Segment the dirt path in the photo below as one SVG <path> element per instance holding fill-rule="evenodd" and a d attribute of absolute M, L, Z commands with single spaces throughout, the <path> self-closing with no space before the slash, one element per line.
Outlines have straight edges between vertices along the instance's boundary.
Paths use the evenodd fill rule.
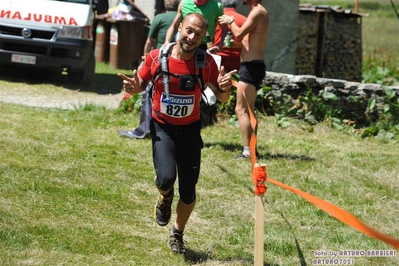
<path fill-rule="evenodd" d="M 95 92 L 91 91 L 83 91 L 70 86 L 57 85 L 57 81 L 59 83 L 59 78 L 53 78 L 51 75 L 45 76 L 42 71 L 32 75 L 39 75 L 42 77 L 33 78 L 31 73 L 31 79 L 20 79 L 18 75 L 22 73 L 26 76 L 26 72 L 18 72 L 19 71 L 5 73 L 1 68 L 0 71 L 0 102 L 21 104 L 36 107 L 72 109 L 83 106 L 87 104 L 91 104 L 100 105 L 110 109 L 114 109 L 118 107 L 124 93 L 117 89 L 109 90 L 99 89 Z M 119 86 L 119 79 L 111 85 Z M 95 84 L 95 86 L 101 87 L 102 84 Z M 104 84 L 105 89 L 108 84 Z"/>
<path fill-rule="evenodd" d="M 100 94 L 93 92 L 89 92 L 66 89 L 64 88 L 51 85 L 40 85 L 44 88 L 38 88 L 35 86 L 31 86 L 28 84 L 18 84 L 5 82 L 0 84 L 0 102 L 20 104 L 29 106 L 50 108 L 73 109 L 89 104 L 93 104 L 103 106 L 110 109 L 116 109 L 118 106 L 124 94 L 123 92 L 115 94 Z"/>

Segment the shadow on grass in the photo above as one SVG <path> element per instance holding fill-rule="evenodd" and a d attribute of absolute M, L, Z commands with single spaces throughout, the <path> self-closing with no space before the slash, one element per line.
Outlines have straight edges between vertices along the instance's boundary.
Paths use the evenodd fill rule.
<path fill-rule="evenodd" d="M 195 251 L 188 249 L 186 249 L 186 254 L 184 255 L 185 259 L 185 261 L 191 265 L 195 265 L 204 263 L 213 262 L 227 263 L 240 262 L 245 264 L 251 265 L 255 264 L 253 260 L 244 260 L 237 258 L 230 257 L 222 261 L 220 260 L 215 260 L 210 257 L 210 255 L 205 252 L 201 252 Z M 278 264 L 271 264 L 265 263 L 262 265 L 267 266 L 281 266 Z"/>
<path fill-rule="evenodd" d="M 260 154 L 260 159 L 288 159 L 292 160 L 309 161 L 315 161 L 315 159 L 304 155 L 300 155 L 284 154 L 279 154 L 263 153 L 265 154 Z"/>
<path fill-rule="evenodd" d="M 289 228 L 295 242 L 295 246 L 297 251 L 299 263 L 298 265 L 305 266 L 307 266 L 307 264 L 301 248 L 297 238 L 291 225 L 287 218 L 284 216 L 283 212 L 282 212 L 278 210 L 271 204 L 266 200 L 265 201 L 266 203 L 283 218 L 285 222 Z"/>
<path fill-rule="evenodd" d="M 283 213 L 275 208 L 265 199 L 265 203 L 269 204 L 273 210 L 280 214 L 280 215 L 288 226 L 292 234 L 293 238 L 294 239 L 297 252 L 299 261 L 299 265 L 303 266 L 307 266 L 307 264 L 301 248 L 293 229 L 289 222 L 286 218 Z M 246 183 L 247 184 L 243 185 L 248 192 L 253 195 L 254 195 L 253 187 Z M 225 173 L 232 175 L 228 169 L 223 166 L 219 165 L 217 166 Z M 267 249 L 266 244 L 264 244 L 264 249 Z M 270 264 L 263 264 L 266 265 L 272 265 Z"/>
<path fill-rule="evenodd" d="M 200 252 L 189 249 L 186 249 L 186 254 L 184 255 L 185 261 L 191 264 L 199 264 L 208 262 L 209 256 L 208 254 L 204 252 Z"/>
<path fill-rule="evenodd" d="M 289 227 L 294 239 L 298 255 L 298 256 L 300 263 L 301 266 L 306 266 L 307 264 L 303 254 L 302 250 L 296 237 L 294 233 L 294 231 L 289 222 L 285 217 L 282 212 L 279 212 L 282 217 L 285 221 L 288 226 Z"/>
<path fill-rule="evenodd" d="M 62 87 L 69 90 L 91 92 L 103 95 L 108 94 L 119 94 L 122 90 L 122 80 L 115 74 L 109 74 L 99 73 L 95 74 L 92 82 L 89 86 L 77 85 L 70 82 L 67 75 L 64 75 L 58 72 L 53 71 L 34 69 L 16 68 L 14 69 L 0 69 L 0 80 L 8 81 L 9 82 L 24 83 L 29 85 L 52 84 L 52 85 Z"/>
<path fill-rule="evenodd" d="M 315 161 L 315 159 L 304 155 L 282 154 L 273 154 L 268 152 L 264 152 L 262 148 L 263 147 L 258 147 L 258 154 L 257 159 L 262 160 L 283 159 L 295 160 L 306 161 Z M 236 144 L 224 142 L 204 142 L 204 147 L 221 146 L 224 150 L 229 151 L 239 154 L 242 150 L 242 145 L 240 144 Z"/>

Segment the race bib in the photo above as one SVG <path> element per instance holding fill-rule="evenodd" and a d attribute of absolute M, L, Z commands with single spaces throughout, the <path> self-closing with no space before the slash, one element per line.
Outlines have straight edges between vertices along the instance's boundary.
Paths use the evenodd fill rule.
<path fill-rule="evenodd" d="M 195 96 L 193 95 L 176 95 L 172 94 L 169 96 L 170 100 L 170 104 L 168 105 L 166 98 L 166 94 L 162 93 L 160 105 L 160 112 L 165 115 L 175 118 L 182 118 L 190 116 L 192 114 L 194 107 L 195 100 Z"/>

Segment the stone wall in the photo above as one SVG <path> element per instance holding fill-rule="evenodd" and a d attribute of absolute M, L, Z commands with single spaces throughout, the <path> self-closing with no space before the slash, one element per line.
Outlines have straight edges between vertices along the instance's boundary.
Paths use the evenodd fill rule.
<path fill-rule="evenodd" d="M 280 95 L 285 94 L 290 95 L 293 99 L 297 99 L 299 95 L 303 95 L 310 90 L 317 96 L 322 94 L 324 92 L 330 92 L 337 96 L 337 100 L 333 101 L 325 100 L 324 103 L 334 108 L 340 109 L 344 114 L 347 113 L 352 115 L 355 114 L 360 118 L 365 115 L 367 105 L 370 99 L 375 98 L 377 103 L 377 109 L 381 111 L 384 100 L 383 86 L 376 84 L 366 84 L 336 79 L 320 78 L 310 75 L 293 75 L 268 71 L 262 84 L 272 88 L 272 91 L 265 96 L 272 101 Z M 399 97 L 399 86 L 389 86 L 390 89 Z"/>

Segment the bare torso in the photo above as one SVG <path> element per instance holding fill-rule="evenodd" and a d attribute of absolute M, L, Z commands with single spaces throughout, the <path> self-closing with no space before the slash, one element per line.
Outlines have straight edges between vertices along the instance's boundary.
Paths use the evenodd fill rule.
<path fill-rule="evenodd" d="M 241 61 L 263 60 L 263 56 L 264 48 L 267 38 L 268 29 L 269 23 L 269 18 L 267 10 L 260 4 L 256 4 L 251 10 L 248 16 L 247 20 L 250 20 L 254 27 L 242 40 Z"/>

